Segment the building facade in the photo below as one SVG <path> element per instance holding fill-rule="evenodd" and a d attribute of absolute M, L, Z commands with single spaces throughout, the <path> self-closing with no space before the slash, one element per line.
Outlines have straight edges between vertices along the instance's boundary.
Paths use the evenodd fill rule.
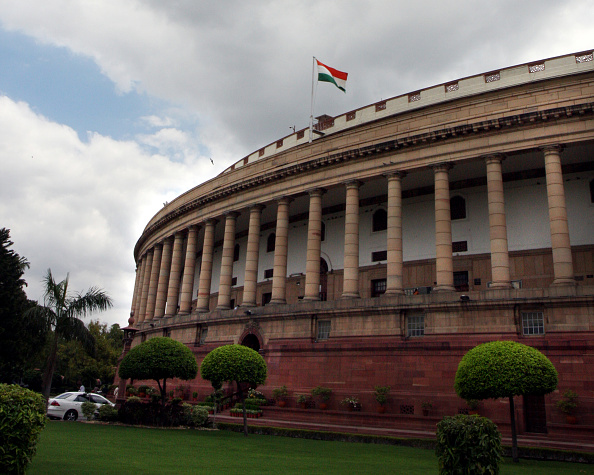
<path fill-rule="evenodd" d="M 432 402 L 432 418 L 457 413 L 467 406 L 453 392 L 454 374 L 463 354 L 478 343 L 494 340 L 515 340 L 538 348 L 549 357 L 559 371 L 559 391 L 547 396 L 517 398 L 520 431 L 592 434 L 594 385 L 594 69 L 592 50 L 492 71 L 388 99 L 336 117 L 320 116 L 312 142 L 307 130 L 297 131 L 247 156 L 216 177 L 184 193 L 159 211 L 148 223 L 134 250 L 137 268 L 132 310 L 137 332 L 133 345 L 153 336 L 170 336 L 190 346 L 199 362 L 213 347 L 240 342 L 261 352 L 268 365 L 269 376 L 263 393 L 285 384 L 292 395 L 305 394 L 318 385 L 332 388 L 334 410 L 345 396 L 358 396 L 365 411 L 374 411 L 373 387 L 391 385 L 387 424 L 433 426 L 436 421 L 422 417 L 422 402 Z M 578 392 L 583 411 L 576 426 L 568 426 L 553 404 L 567 388 Z M 485 401 L 482 411 L 506 430 L 508 401 Z M 197 377 L 187 388 L 207 394 L 210 384 Z"/>

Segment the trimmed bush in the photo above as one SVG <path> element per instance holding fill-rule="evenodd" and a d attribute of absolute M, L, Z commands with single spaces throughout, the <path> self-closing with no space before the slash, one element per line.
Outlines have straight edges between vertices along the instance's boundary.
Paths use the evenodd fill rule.
<path fill-rule="evenodd" d="M 94 414 L 97 409 L 97 406 L 93 403 L 89 401 L 85 401 L 87 402 L 82 403 L 81 408 L 83 415 L 86 419 L 90 421 L 94 418 Z"/>
<path fill-rule="evenodd" d="M 114 422 L 118 420 L 118 410 L 114 407 L 108 404 L 104 404 L 99 408 L 97 418 L 101 421 L 110 422 Z"/>
<path fill-rule="evenodd" d="M 201 427 L 205 426 L 208 421 L 209 414 L 207 408 L 200 406 L 194 406 L 191 412 L 191 422 L 194 427 Z"/>
<path fill-rule="evenodd" d="M 494 475 L 499 474 L 499 465 L 502 459 L 501 435 L 493 422 L 487 418 L 475 415 L 470 416 L 464 415 L 447 416 L 437 424 L 437 439 L 436 454 L 439 460 L 439 473 L 444 475 L 455 474 L 489 474 Z"/>
<path fill-rule="evenodd" d="M 0 472 L 8 474 L 23 474 L 36 451 L 36 444 L 40 433 L 46 422 L 46 403 L 43 397 L 39 394 L 15 385 L 0 384 Z"/>

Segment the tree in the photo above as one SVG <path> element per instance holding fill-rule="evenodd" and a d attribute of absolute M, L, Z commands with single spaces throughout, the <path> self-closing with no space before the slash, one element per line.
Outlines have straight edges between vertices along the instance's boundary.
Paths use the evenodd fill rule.
<path fill-rule="evenodd" d="M 52 378 L 55 370 L 59 339 L 70 340 L 79 340 L 88 347 L 94 347 L 94 339 L 80 318 L 97 311 L 103 311 L 112 306 L 112 302 L 109 296 L 103 291 L 94 287 L 90 288 L 84 295 L 77 293 L 73 295 L 68 293 L 69 277 L 58 283 L 54 280 L 50 269 L 48 269 L 44 282 L 45 289 L 44 294 L 44 305 L 38 305 L 28 310 L 26 314 L 30 319 L 42 322 L 47 331 L 53 331 L 53 339 L 51 343 L 49 356 L 44 371 L 42 381 L 42 393 L 47 400 L 50 394 Z"/>
<path fill-rule="evenodd" d="M 0 382 L 20 382 L 28 362 L 34 358 L 43 347 L 46 334 L 41 327 L 35 325 L 35 321 L 27 322 L 23 320 L 23 315 L 27 309 L 35 305 L 35 302 L 29 301 L 24 290 L 27 284 L 22 277 L 29 264 L 26 259 L 11 249 L 13 243 L 10 239 L 10 231 L 5 228 L 0 228 Z"/>
<path fill-rule="evenodd" d="M 182 343 L 167 337 L 154 337 L 132 348 L 121 361 L 119 368 L 119 377 L 125 379 L 156 380 L 161 393 L 161 402 L 164 407 L 166 399 L 166 385 L 167 379 L 174 378 L 185 380 L 190 380 L 196 377 L 198 370 L 197 362 L 191 350 Z"/>
<path fill-rule="evenodd" d="M 210 381 L 214 388 L 220 387 L 222 382 L 236 382 L 239 396 L 242 403 L 243 409 L 244 435 L 248 436 L 247 427 L 247 417 L 245 405 L 245 398 L 242 384 L 248 383 L 250 387 L 254 388 L 265 382 L 267 375 L 267 367 L 265 362 L 261 355 L 253 349 L 240 345 L 224 345 L 213 350 L 207 354 L 202 363 L 200 369 L 202 378 Z"/>
<path fill-rule="evenodd" d="M 516 427 L 514 405 L 514 396 L 527 395 L 545 395 L 555 390 L 558 382 L 558 375 L 555 368 L 548 358 L 535 348 L 512 341 L 494 341 L 477 346 L 466 353 L 459 364 L 455 378 L 455 390 L 462 399 L 495 399 L 505 397 L 509 398 L 510 415 L 512 435 L 512 456 L 514 461 L 518 462 Z"/>

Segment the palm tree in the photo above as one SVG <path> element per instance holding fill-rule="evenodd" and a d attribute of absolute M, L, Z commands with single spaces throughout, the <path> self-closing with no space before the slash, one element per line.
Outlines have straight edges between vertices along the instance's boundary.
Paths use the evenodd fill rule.
<path fill-rule="evenodd" d="M 94 347 L 94 339 L 80 318 L 97 311 L 102 311 L 112 307 L 112 299 L 103 291 L 94 287 L 90 288 L 84 295 L 77 293 L 71 296 L 68 292 L 68 274 L 63 281 L 56 283 L 49 268 L 47 274 L 43 280 L 45 289 L 44 294 L 44 305 L 38 305 L 30 309 L 26 313 L 28 317 L 42 322 L 46 331 L 53 331 L 53 339 L 51 345 L 50 352 L 42 378 L 42 394 L 47 400 L 50 394 L 51 384 L 56 365 L 58 342 L 60 338 L 68 340 L 78 340 L 88 347 Z"/>

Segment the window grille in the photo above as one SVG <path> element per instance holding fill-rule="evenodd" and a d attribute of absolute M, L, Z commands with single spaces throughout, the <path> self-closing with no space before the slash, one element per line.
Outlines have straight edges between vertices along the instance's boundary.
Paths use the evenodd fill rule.
<path fill-rule="evenodd" d="M 403 414 L 414 415 L 414 405 L 400 405 L 400 414 Z"/>
<path fill-rule="evenodd" d="M 387 284 L 387 280 L 385 279 L 374 279 L 376 280 L 372 280 L 372 297 L 377 297 L 385 293 Z"/>
<path fill-rule="evenodd" d="M 407 337 L 423 336 L 425 328 L 425 315 L 421 314 L 422 315 L 409 315 L 407 318 Z"/>
<path fill-rule="evenodd" d="M 317 325 L 318 329 L 317 334 L 317 340 L 326 340 L 329 338 L 331 327 L 331 322 L 328 320 L 320 320 Z"/>
<path fill-rule="evenodd" d="M 205 344 L 207 338 L 208 332 L 208 328 L 202 328 L 200 331 L 200 337 L 199 342 L 201 345 Z"/>
<path fill-rule="evenodd" d="M 540 335 L 544 334 L 544 319 L 543 312 L 522 312 L 522 327 L 523 335 L 527 336 L 534 335 Z"/>

